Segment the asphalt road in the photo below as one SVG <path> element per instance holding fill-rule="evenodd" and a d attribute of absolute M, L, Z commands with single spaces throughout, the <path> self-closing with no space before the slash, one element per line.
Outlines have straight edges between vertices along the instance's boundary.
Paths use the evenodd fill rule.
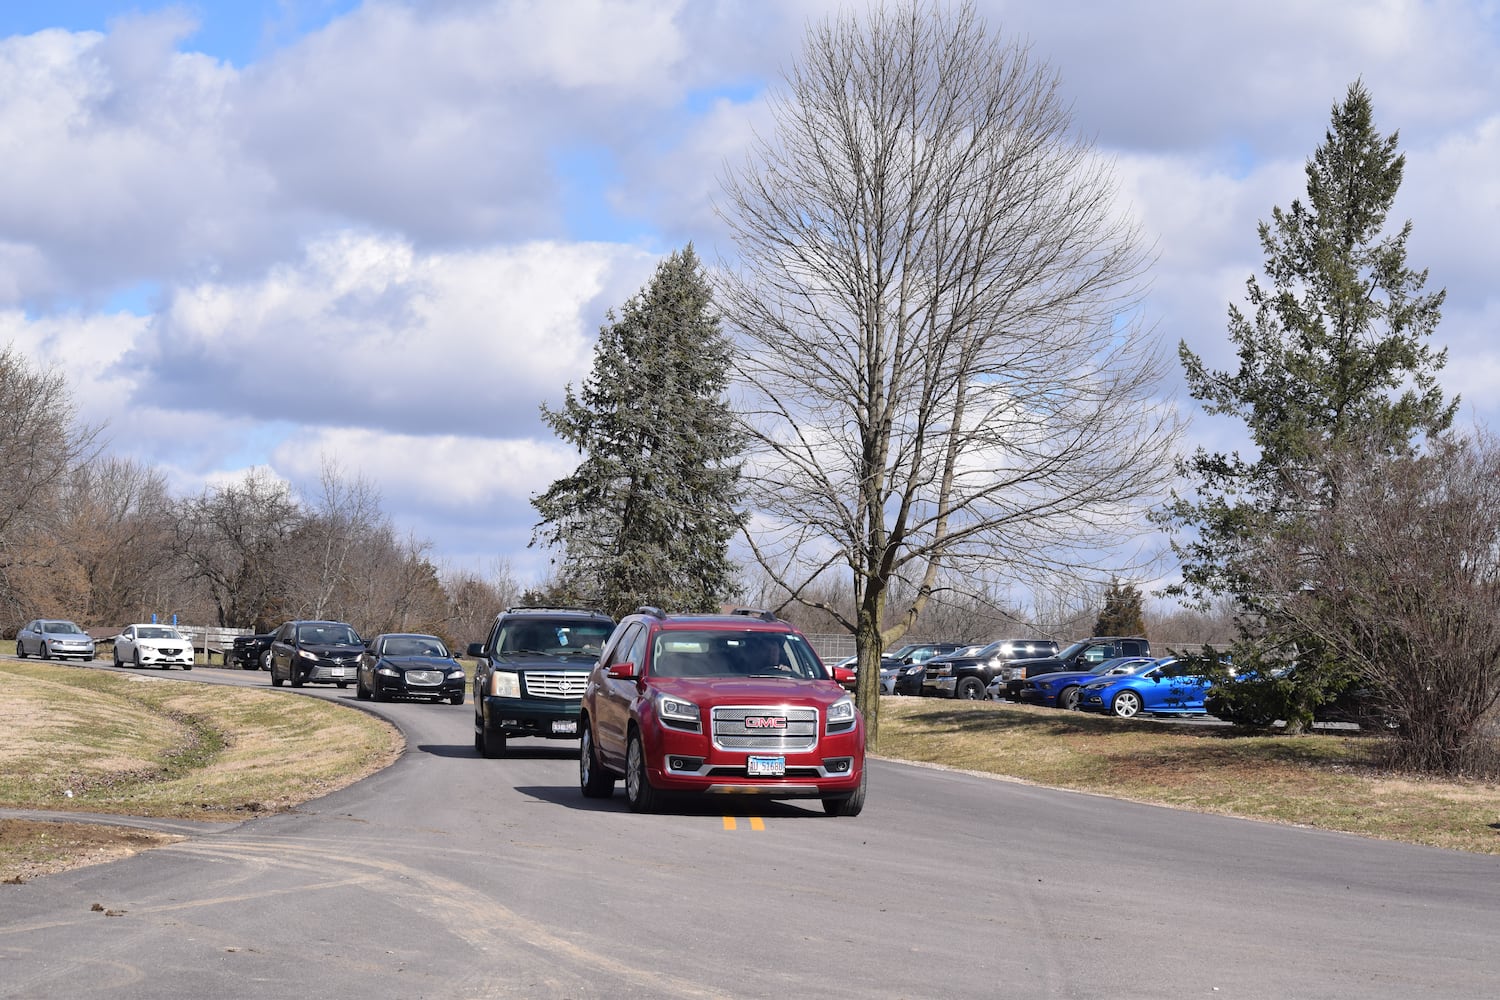
<path fill-rule="evenodd" d="M 191 839 L 117 862 L 0 888 L 0 997 L 90 998 L 657 997 L 1481 998 L 1500 994 L 1500 859 L 1188 813 L 898 763 L 872 760 L 868 806 L 858 818 L 827 818 L 817 804 L 706 801 L 653 817 L 630 814 L 621 791 L 603 803 L 582 799 L 576 787 L 576 745 L 514 740 L 511 758 L 485 761 L 472 751 L 472 705 L 374 705 L 406 731 L 408 750 L 391 769 L 297 810 L 232 826 L 177 824 Z M 172 679 L 269 686 L 265 674 L 201 668 Z M 276 694 L 355 702 L 352 690 L 308 688 Z"/>

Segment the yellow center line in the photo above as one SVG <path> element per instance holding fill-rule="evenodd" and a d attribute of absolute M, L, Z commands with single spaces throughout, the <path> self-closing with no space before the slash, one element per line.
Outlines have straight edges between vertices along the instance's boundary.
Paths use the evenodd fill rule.
<path fill-rule="evenodd" d="M 731 816 L 723 816 L 723 828 L 727 831 L 733 831 L 737 829 L 736 819 Z"/>
<path fill-rule="evenodd" d="M 730 816 L 722 816 L 723 829 L 727 831 L 733 831 L 737 830 L 738 826 L 736 817 Z M 748 818 L 751 831 L 763 831 L 765 828 L 764 820 L 760 817 L 757 816 Z"/>

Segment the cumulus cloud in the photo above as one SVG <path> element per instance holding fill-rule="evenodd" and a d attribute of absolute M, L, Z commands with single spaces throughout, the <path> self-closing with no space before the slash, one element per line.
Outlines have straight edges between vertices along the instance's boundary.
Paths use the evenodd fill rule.
<path fill-rule="evenodd" d="M 767 91 L 800 53 L 805 25 L 846 8 L 839 0 L 575 0 L 371 0 L 241 65 L 193 46 L 215 9 L 144 3 L 100 31 L 51 30 L 0 39 L 0 339 L 70 374 L 84 419 L 106 422 L 112 449 L 161 466 L 181 493 L 261 465 L 297 484 L 314 480 L 325 452 L 379 488 L 394 519 L 448 552 L 488 559 L 524 550 L 534 518 L 528 500 L 574 461 L 539 423 L 538 408 L 587 375 L 597 325 L 646 281 L 660 256 L 692 239 L 708 262 L 734 254 L 714 210 L 722 169 L 739 166 L 753 134 L 768 130 Z M 1496 293 L 1500 76 L 1494 16 L 1484 3 L 1346 0 L 1217 5 L 1129 0 L 1078 14 L 1071 7 L 979 0 L 980 16 L 1054 66 L 1080 131 L 1116 161 L 1123 211 L 1137 219 L 1158 250 L 1142 315 L 1170 347 L 1183 340 L 1215 367 L 1232 365 L 1225 314 L 1261 263 L 1255 224 L 1303 193 L 1302 163 L 1322 139 L 1329 109 L 1356 77 L 1370 88 L 1381 130 L 1400 130 L 1408 173 L 1392 219 L 1414 221 L 1409 261 L 1449 294 L 1437 342 L 1453 350 L 1444 385 L 1467 396 L 1474 419 L 1494 422 Z M 1232 446 L 1236 428 L 1197 416 L 1191 441 Z M 122 294 L 144 289 L 151 299 L 122 309 Z"/>

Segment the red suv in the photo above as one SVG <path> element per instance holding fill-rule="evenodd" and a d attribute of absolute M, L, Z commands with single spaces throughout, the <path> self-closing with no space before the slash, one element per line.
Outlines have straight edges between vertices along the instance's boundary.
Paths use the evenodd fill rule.
<path fill-rule="evenodd" d="M 863 809 L 866 786 L 864 767 L 865 736 L 862 716 L 799 631 L 767 612 L 739 612 L 729 615 L 668 615 L 644 607 L 619 623 L 590 675 L 583 697 L 580 718 L 580 784 L 585 797 L 609 797 L 618 778 L 624 778 L 629 805 L 637 812 L 656 811 L 667 793 L 749 793 L 781 798 L 817 797 L 831 816 L 855 816 Z"/>

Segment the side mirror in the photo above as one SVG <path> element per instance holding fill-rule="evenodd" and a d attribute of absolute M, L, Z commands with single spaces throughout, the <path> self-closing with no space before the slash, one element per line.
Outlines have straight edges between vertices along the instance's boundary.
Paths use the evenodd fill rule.
<path fill-rule="evenodd" d="M 636 679 L 638 675 L 636 665 L 631 662 L 627 661 L 614 664 L 608 668 L 607 673 L 611 679 L 620 680 L 631 680 Z"/>
<path fill-rule="evenodd" d="M 467 648 L 467 655 L 472 658 L 482 658 L 484 649 L 483 643 L 470 643 Z"/>

